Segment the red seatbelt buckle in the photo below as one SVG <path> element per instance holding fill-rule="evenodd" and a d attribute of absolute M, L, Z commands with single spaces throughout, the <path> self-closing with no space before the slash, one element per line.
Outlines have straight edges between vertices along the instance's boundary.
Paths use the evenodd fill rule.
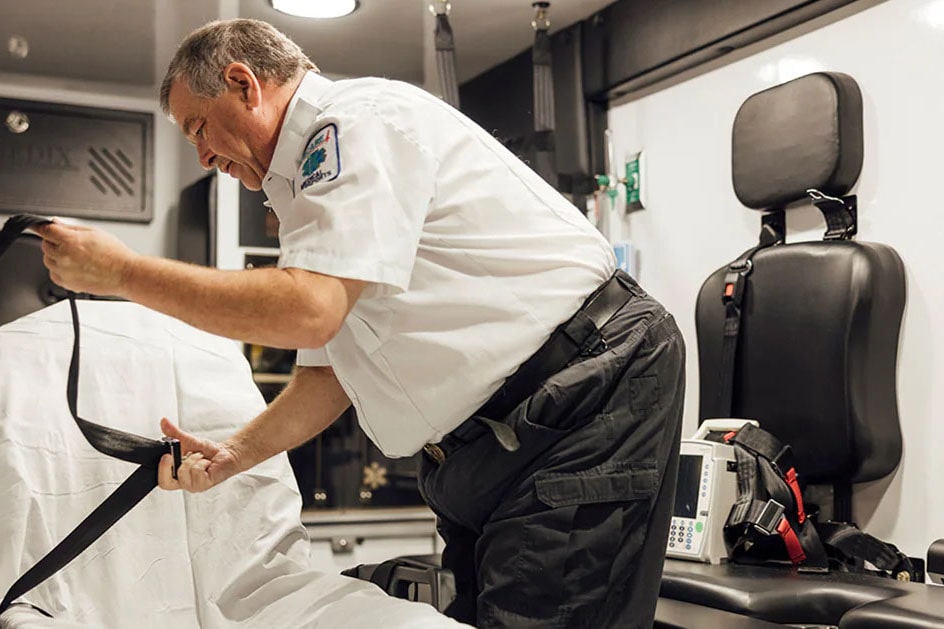
<path fill-rule="evenodd" d="M 173 462 L 172 475 L 175 480 L 178 478 L 177 471 L 181 464 L 181 449 L 179 440 L 167 437 L 163 437 L 162 440 L 168 447 L 168 452 L 173 456 Z"/>
<path fill-rule="evenodd" d="M 752 271 L 752 263 L 749 259 L 740 264 L 736 262 L 729 265 L 728 271 L 725 275 L 722 297 L 722 301 L 725 305 L 732 301 L 739 307 L 743 298 L 745 283 L 745 277 Z"/>

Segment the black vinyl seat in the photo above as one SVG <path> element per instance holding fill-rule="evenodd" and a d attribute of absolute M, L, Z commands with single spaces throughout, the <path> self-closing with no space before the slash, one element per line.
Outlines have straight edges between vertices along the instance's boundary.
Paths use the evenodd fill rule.
<path fill-rule="evenodd" d="M 66 294 L 65 290 L 53 283 L 44 264 L 40 237 L 30 234 L 22 234 L 14 241 L 4 256 L 4 261 L 0 271 L 0 326 L 65 298 Z"/>
<path fill-rule="evenodd" d="M 906 296 L 904 267 L 896 251 L 884 244 L 852 241 L 856 228 L 855 197 L 846 197 L 858 178 L 863 156 L 861 95 L 853 78 L 839 73 L 814 73 L 754 95 L 741 106 L 733 127 L 732 173 L 735 192 L 745 206 L 762 212 L 761 248 L 752 256 L 745 280 L 739 334 L 733 361 L 725 359 L 726 306 L 721 297 L 733 270 L 726 265 L 707 278 L 698 295 L 696 317 L 700 378 L 699 418 L 736 417 L 758 420 L 761 427 L 791 447 L 802 486 L 827 486 L 836 501 L 823 509 L 834 520 L 851 521 L 852 484 L 883 478 L 895 470 L 901 458 L 902 444 L 897 405 L 896 374 L 899 333 Z M 927 586 L 856 573 L 802 574 L 789 567 L 702 564 L 670 559 L 665 564 L 660 596 L 777 623 L 865 627 L 893 626 L 869 623 L 886 609 L 872 606 L 926 595 Z M 823 241 L 786 243 L 786 215 L 811 195 L 827 220 L 827 233 Z M 726 387 L 721 375 L 729 372 L 732 386 Z M 858 608 L 862 613 L 846 621 L 848 612 Z M 866 609 L 879 610 L 865 618 Z"/>

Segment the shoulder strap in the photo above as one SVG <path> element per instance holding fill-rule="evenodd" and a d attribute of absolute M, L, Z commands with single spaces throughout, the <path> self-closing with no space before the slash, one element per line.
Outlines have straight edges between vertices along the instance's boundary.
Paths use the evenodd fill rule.
<path fill-rule="evenodd" d="M 733 417 L 734 379 L 737 367 L 736 360 L 740 329 L 742 322 L 742 306 L 748 286 L 748 278 L 753 269 L 753 257 L 760 251 L 769 247 L 776 246 L 784 242 L 783 211 L 767 213 L 762 219 L 762 226 L 758 244 L 744 252 L 739 258 L 729 264 L 725 277 L 721 297 L 725 310 L 722 351 L 717 392 L 717 417 Z"/>
<path fill-rule="evenodd" d="M 180 460 L 180 446 L 176 440 L 159 441 L 102 426 L 81 418 L 77 415 L 77 405 L 80 347 L 78 310 L 74 293 L 68 292 L 73 323 L 74 337 L 72 355 L 68 375 L 66 396 L 71 415 L 85 438 L 97 451 L 141 466 L 51 551 L 24 574 L 11 586 L 0 604 L 0 614 L 17 599 L 63 568 L 97 539 L 150 492 L 157 484 L 156 470 L 161 456 L 169 452 L 174 455 L 176 468 Z M 0 258 L 22 231 L 28 228 L 48 223 L 49 219 L 28 215 L 17 215 L 8 219 L 0 232 Z"/>

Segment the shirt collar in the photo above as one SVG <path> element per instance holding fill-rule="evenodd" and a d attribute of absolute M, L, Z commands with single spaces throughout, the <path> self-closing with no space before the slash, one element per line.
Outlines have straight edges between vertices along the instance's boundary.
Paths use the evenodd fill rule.
<path fill-rule="evenodd" d="M 334 82 L 317 73 L 309 71 L 304 76 L 287 108 L 265 182 L 275 176 L 291 180 L 296 174 L 301 153 L 308 138 L 304 136 L 312 123 L 312 116 L 320 111 L 319 102 L 327 90 L 332 86 Z"/>

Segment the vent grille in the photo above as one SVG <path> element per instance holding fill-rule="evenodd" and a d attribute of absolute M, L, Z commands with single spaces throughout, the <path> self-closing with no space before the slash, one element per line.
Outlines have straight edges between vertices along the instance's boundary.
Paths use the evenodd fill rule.
<path fill-rule="evenodd" d="M 135 164 L 119 149 L 110 150 L 104 147 L 97 148 L 89 147 L 88 151 L 89 157 L 88 166 L 91 172 L 89 179 L 96 188 L 104 195 L 112 194 L 118 197 L 125 195 L 135 197 L 136 182 L 133 172 Z"/>

